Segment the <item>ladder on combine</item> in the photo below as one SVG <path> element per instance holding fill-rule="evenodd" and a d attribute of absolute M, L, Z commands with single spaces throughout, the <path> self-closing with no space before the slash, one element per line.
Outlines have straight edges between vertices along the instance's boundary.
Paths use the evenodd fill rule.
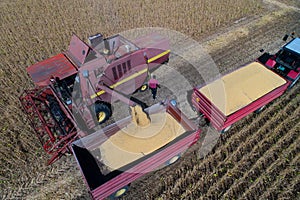
<path fill-rule="evenodd" d="M 74 121 L 68 117 L 62 109 L 58 101 L 49 88 L 45 88 L 41 89 L 25 90 L 23 94 L 19 98 L 23 107 L 24 111 L 29 117 L 31 125 L 35 131 L 44 149 L 51 157 L 47 163 L 51 164 L 57 160 L 63 155 L 68 152 L 70 152 L 69 145 L 71 143 L 76 139 L 77 139 L 78 133 L 74 125 Z"/>

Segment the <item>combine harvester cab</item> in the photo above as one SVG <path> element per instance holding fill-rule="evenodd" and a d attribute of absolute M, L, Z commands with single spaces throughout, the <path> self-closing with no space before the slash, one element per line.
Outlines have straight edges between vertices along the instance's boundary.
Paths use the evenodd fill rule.
<path fill-rule="evenodd" d="M 180 111 L 180 110 L 169 103 L 164 104 L 156 104 L 144 110 L 150 115 L 151 123 L 142 127 L 136 126 L 134 117 L 130 116 L 90 135 L 80 139 L 72 143 L 72 150 L 86 184 L 93 199 L 103 199 L 107 197 L 115 198 L 121 196 L 128 189 L 129 184 L 145 174 L 163 166 L 171 164 L 176 161 L 185 150 L 195 143 L 199 139 L 201 131 L 184 115 Z M 135 120 L 140 122 L 143 120 Z"/>
<path fill-rule="evenodd" d="M 116 35 L 108 38 L 103 38 L 101 34 L 94 35 L 89 38 L 90 45 L 84 42 L 75 35 L 72 36 L 69 47 L 67 51 L 35 64 L 27 68 L 28 73 L 35 84 L 36 88 L 31 90 L 27 90 L 19 97 L 24 111 L 28 116 L 32 126 L 36 133 L 44 149 L 51 157 L 47 164 L 50 164 L 58 159 L 67 152 L 70 152 L 69 146 L 71 142 L 92 132 L 97 125 L 105 122 L 112 114 L 111 103 L 120 100 L 128 104 L 128 96 L 137 90 L 143 87 L 150 71 L 158 67 L 163 63 L 168 62 L 170 51 L 169 43 L 168 39 L 154 33 L 136 40 L 142 46 L 140 47 L 120 35 Z"/>

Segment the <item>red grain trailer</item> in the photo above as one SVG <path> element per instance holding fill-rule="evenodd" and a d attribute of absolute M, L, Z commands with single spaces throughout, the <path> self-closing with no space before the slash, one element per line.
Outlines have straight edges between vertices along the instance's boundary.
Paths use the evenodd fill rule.
<path fill-rule="evenodd" d="M 192 101 L 194 108 L 210 122 L 214 128 L 221 132 L 225 132 L 236 122 L 254 111 L 260 111 L 264 106 L 284 93 L 290 84 L 290 82 L 267 68 L 259 62 L 253 62 L 236 70 L 212 82 L 202 86 L 195 87 L 192 96 Z"/>
<path fill-rule="evenodd" d="M 84 180 L 93 199 L 102 199 L 108 197 L 120 197 L 128 188 L 130 183 L 147 173 L 152 171 L 162 166 L 171 164 L 177 160 L 184 151 L 197 142 L 200 136 L 200 129 L 194 124 L 176 107 L 167 102 L 153 105 L 145 110 L 149 115 L 152 123 L 148 126 L 139 128 L 132 125 L 132 120 L 131 116 L 125 118 L 90 135 L 80 139 L 72 143 L 72 150 L 78 164 Z"/>

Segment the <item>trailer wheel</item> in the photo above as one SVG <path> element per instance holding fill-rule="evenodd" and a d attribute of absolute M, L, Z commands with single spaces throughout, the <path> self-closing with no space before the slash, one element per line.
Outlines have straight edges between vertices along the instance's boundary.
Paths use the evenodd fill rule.
<path fill-rule="evenodd" d="M 98 123 L 101 124 L 108 120 L 112 113 L 111 112 L 111 108 L 107 105 L 103 103 L 96 103 L 95 106 L 95 111 Z"/>
<path fill-rule="evenodd" d="M 261 107 L 254 111 L 257 115 L 258 114 L 264 110 L 266 106 L 265 105 Z"/>
<path fill-rule="evenodd" d="M 148 88 L 148 83 L 147 85 L 146 83 L 142 85 L 139 90 L 141 92 L 145 92 Z"/>
<path fill-rule="evenodd" d="M 228 131 L 230 131 L 228 130 L 232 127 L 230 126 L 232 125 L 228 126 L 222 130 L 221 129 L 221 133 L 226 133 Z"/>
<path fill-rule="evenodd" d="M 167 164 L 165 165 L 169 165 L 173 164 L 180 159 L 181 155 L 179 154 L 173 157 L 165 163 Z"/>
<path fill-rule="evenodd" d="M 122 188 L 117 191 L 111 195 L 110 199 L 114 199 L 118 198 L 122 196 L 128 191 L 129 187 L 130 186 L 126 186 Z"/>

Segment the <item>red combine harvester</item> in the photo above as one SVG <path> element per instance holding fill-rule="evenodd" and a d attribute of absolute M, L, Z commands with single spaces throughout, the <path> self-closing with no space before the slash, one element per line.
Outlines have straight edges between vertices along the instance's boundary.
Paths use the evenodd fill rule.
<path fill-rule="evenodd" d="M 26 90 L 20 97 L 21 103 L 25 112 L 29 117 L 31 124 L 35 131 L 44 149 L 51 157 L 48 163 L 49 165 L 61 157 L 65 153 L 70 151 L 69 145 L 78 138 L 86 135 L 93 131 L 96 126 L 108 120 L 112 113 L 111 103 L 120 100 L 131 105 L 135 103 L 127 98 L 127 96 L 138 90 L 143 90 L 147 89 L 145 82 L 150 71 L 162 64 L 168 62 L 170 53 L 169 40 L 157 34 L 154 33 L 138 39 L 134 42 L 129 41 L 120 35 L 116 35 L 108 38 L 104 38 L 99 34 L 89 37 L 89 45 L 82 41 L 75 35 L 72 36 L 69 47 L 67 51 L 35 64 L 27 68 L 27 71 L 36 85 L 36 89 Z"/>
<path fill-rule="evenodd" d="M 214 128 L 223 133 L 229 130 L 231 125 L 254 111 L 258 113 L 270 102 L 283 94 L 287 89 L 292 87 L 299 80 L 300 74 L 300 38 L 294 38 L 280 49 L 276 54 L 272 55 L 268 53 L 265 53 L 257 59 L 257 62 L 253 62 L 230 73 L 208 84 L 195 87 L 192 96 L 192 102 L 195 109 L 201 115 L 209 122 L 211 123 Z"/>
<path fill-rule="evenodd" d="M 145 109 L 151 119 L 151 123 L 145 127 L 140 127 L 133 124 L 131 116 L 123 119 L 96 132 L 78 140 L 72 143 L 73 154 L 75 157 L 92 199 L 103 199 L 107 197 L 116 198 L 122 196 L 128 189 L 131 183 L 145 174 L 161 167 L 169 165 L 177 161 L 184 151 L 197 142 L 200 137 L 201 130 L 193 123 L 175 106 L 167 100 L 166 102 L 159 103 Z"/>

